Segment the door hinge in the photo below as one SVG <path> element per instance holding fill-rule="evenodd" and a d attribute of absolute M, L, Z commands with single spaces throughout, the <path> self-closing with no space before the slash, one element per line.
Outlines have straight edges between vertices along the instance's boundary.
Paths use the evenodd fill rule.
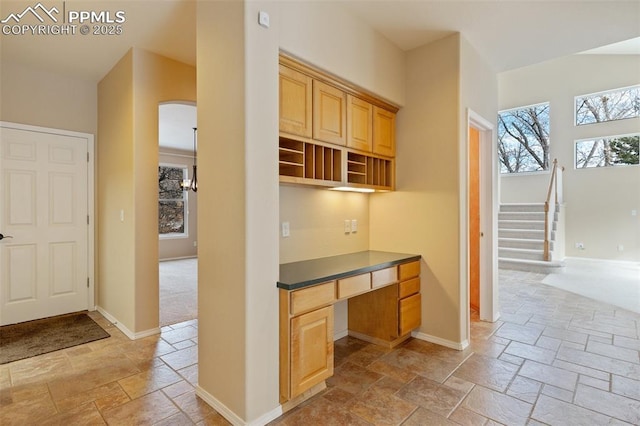
<path fill-rule="evenodd" d="M 87 153 L 87 157 L 86 155 L 87 159 L 87 161 L 88 163 L 90 159 L 90 155 L 88 151 Z"/>
<path fill-rule="evenodd" d="M 87 216 L 87 225 L 91 224 L 90 223 L 90 218 L 88 214 Z"/>
<path fill-rule="evenodd" d="M 87 288 L 89 288 L 90 284 L 90 279 L 91 278 L 87 277 Z"/>

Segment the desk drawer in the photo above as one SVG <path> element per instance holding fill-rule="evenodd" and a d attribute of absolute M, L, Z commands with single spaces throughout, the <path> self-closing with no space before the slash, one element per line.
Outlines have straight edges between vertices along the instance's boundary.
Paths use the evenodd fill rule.
<path fill-rule="evenodd" d="M 418 293 L 403 299 L 399 300 L 399 335 L 403 336 L 420 326 L 421 322 L 421 295 Z"/>
<path fill-rule="evenodd" d="M 372 288 L 374 288 L 397 282 L 397 267 L 395 266 L 393 267 L 375 271 L 371 273 L 372 277 L 371 276 L 372 284 Z"/>
<path fill-rule="evenodd" d="M 348 298 L 348 297 L 367 291 L 371 289 L 371 274 L 367 273 L 339 280 L 337 286 L 338 299 Z"/>
<path fill-rule="evenodd" d="M 420 290 L 420 278 L 418 277 L 409 280 L 400 282 L 399 285 L 399 298 L 401 299 L 409 296 L 419 292 Z"/>
<path fill-rule="evenodd" d="M 291 292 L 291 308 L 291 315 L 295 315 L 335 302 L 335 281 L 325 283 L 313 286 Z"/>
<path fill-rule="evenodd" d="M 416 277 L 420 275 L 420 261 L 415 261 L 413 262 L 407 263 L 399 265 L 399 274 L 400 276 L 398 280 L 403 281 L 410 278 Z"/>

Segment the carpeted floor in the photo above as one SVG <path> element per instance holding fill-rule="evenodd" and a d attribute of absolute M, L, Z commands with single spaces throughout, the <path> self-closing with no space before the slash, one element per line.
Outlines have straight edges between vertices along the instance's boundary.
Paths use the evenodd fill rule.
<path fill-rule="evenodd" d="M 0 364 L 5 364 L 10 362 L 35 356 L 109 337 L 111 336 L 85 313 L 80 312 L 0 327 Z"/>
<path fill-rule="evenodd" d="M 603 302 L 611 304 L 640 314 L 640 264 L 631 262 L 621 262 L 591 259 L 569 258 L 565 260 L 566 266 L 564 271 L 550 274 L 543 279 L 542 283 Z"/>
<path fill-rule="evenodd" d="M 198 314 L 197 303 L 197 258 L 163 261 L 159 262 L 160 304 L 160 326 L 165 326 L 196 319 Z"/>

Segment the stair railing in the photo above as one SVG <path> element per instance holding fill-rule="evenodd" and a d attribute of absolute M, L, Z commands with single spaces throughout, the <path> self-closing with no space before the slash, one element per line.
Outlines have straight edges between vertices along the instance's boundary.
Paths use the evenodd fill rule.
<path fill-rule="evenodd" d="M 550 182 L 549 184 L 547 196 L 544 207 L 545 214 L 544 233 L 544 250 L 543 257 L 545 261 L 551 261 L 550 245 L 552 226 L 559 204 L 563 202 L 563 192 L 562 177 L 564 169 L 561 165 L 559 168 L 557 159 L 554 159 Z M 550 208 L 551 199 L 553 194 L 553 208 Z"/>

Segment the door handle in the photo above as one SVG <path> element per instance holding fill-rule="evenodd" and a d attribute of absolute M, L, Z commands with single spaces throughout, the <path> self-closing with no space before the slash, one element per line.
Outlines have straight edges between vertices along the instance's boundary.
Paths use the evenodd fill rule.
<path fill-rule="evenodd" d="M 7 238 L 14 238 L 12 237 L 14 236 L 4 235 L 0 233 L 0 240 Z"/>

